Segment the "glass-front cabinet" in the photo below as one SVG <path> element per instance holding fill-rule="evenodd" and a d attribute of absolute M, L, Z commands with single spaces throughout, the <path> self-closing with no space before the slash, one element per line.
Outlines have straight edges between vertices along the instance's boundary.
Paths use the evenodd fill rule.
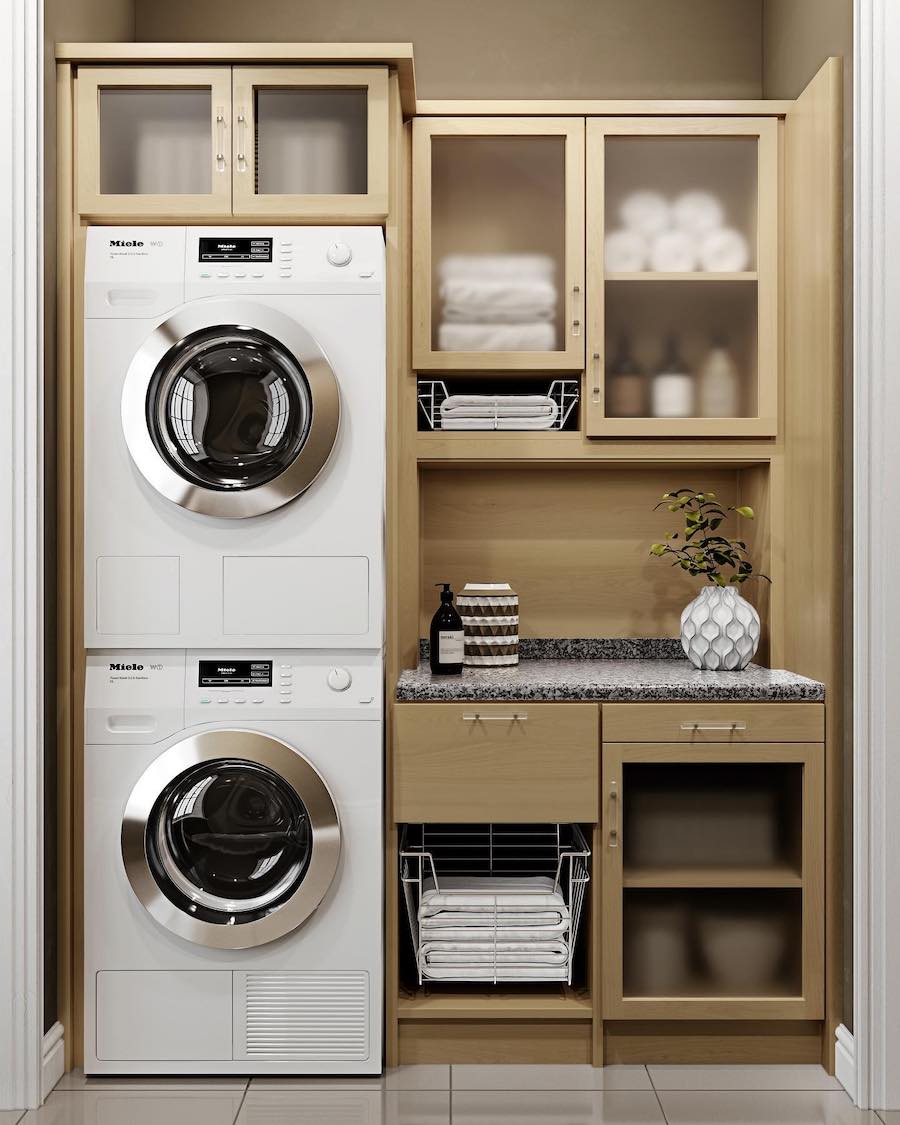
<path fill-rule="evenodd" d="M 585 373 L 585 428 L 589 437 L 773 436 L 777 430 L 778 302 L 778 220 L 777 123 L 772 119 L 596 119 L 587 122 L 587 359 Z"/>
<path fill-rule="evenodd" d="M 420 371 L 580 371 L 584 363 L 584 119 L 576 118 L 420 119 L 414 121 L 413 364 Z"/>
<path fill-rule="evenodd" d="M 313 66 L 257 67 L 85 67 L 78 69 L 77 158 L 78 211 L 87 218 L 263 218 L 297 222 L 381 222 L 388 211 L 388 72 L 385 66 L 335 67 Z"/>
<path fill-rule="evenodd" d="M 79 67 L 77 78 L 76 154 L 78 210 L 84 217 L 215 217 L 231 215 L 232 195 L 230 144 L 231 120 L 231 67 Z"/>

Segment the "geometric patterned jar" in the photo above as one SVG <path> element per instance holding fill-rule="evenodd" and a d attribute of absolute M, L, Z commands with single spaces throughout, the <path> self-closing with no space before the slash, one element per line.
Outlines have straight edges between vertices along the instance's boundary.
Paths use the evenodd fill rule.
<path fill-rule="evenodd" d="M 703 588 L 695 599 L 687 605 L 681 616 L 681 641 L 684 652 L 695 667 L 702 670 L 743 670 L 749 663 L 757 650 L 760 639 L 760 618 L 752 604 L 742 597 L 735 586 L 708 585 Z"/>

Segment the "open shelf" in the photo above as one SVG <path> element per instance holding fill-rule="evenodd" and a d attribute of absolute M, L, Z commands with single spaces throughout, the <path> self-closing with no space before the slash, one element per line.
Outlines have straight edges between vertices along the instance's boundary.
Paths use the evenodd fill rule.
<path fill-rule="evenodd" d="M 738 282 L 756 282 L 759 274 L 755 271 L 721 272 L 692 271 L 688 272 L 665 272 L 648 270 L 629 272 L 606 272 L 604 281 L 611 282 Z"/>
<path fill-rule="evenodd" d="M 792 864 L 784 863 L 767 866 L 748 866 L 734 865 L 629 867 L 626 863 L 623 876 L 623 886 L 627 888 L 663 889 L 668 888 L 736 888 L 789 888 L 802 886 L 802 874 Z"/>
<path fill-rule="evenodd" d="M 436 988 L 429 985 L 401 990 L 398 1002 L 398 1015 L 401 1020 L 496 1019 L 518 1020 L 561 1019 L 591 1020 L 593 1012 L 590 995 L 585 991 L 562 984 L 531 984 L 517 985 L 446 984 Z"/>

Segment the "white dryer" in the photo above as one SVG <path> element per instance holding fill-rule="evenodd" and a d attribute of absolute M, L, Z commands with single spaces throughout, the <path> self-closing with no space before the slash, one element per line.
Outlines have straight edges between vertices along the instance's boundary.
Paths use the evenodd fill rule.
<path fill-rule="evenodd" d="M 89 655 L 86 685 L 85 832 L 85 1003 L 84 1066 L 87 1073 L 369 1074 L 382 1069 L 382 812 L 381 659 L 373 654 L 334 654 L 267 650 L 233 651 L 99 651 Z"/>
<path fill-rule="evenodd" d="M 94 227 L 87 232 L 84 347 L 85 647 L 253 647 L 374 648 L 382 645 L 385 347 L 384 242 L 379 228 L 274 228 Z"/>

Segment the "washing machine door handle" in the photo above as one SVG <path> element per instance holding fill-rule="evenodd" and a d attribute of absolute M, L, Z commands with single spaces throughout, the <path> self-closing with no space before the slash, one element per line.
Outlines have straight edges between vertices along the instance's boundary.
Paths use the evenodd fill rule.
<path fill-rule="evenodd" d="M 130 885 L 144 908 L 163 926 L 189 941 L 216 948 L 249 948 L 277 939 L 303 924 L 320 905 L 333 882 L 340 858 L 341 836 L 338 810 L 323 777 L 298 750 L 272 736 L 244 730 L 215 730 L 194 735 L 173 745 L 151 764 L 133 788 L 124 813 L 121 837 L 123 862 Z"/>

